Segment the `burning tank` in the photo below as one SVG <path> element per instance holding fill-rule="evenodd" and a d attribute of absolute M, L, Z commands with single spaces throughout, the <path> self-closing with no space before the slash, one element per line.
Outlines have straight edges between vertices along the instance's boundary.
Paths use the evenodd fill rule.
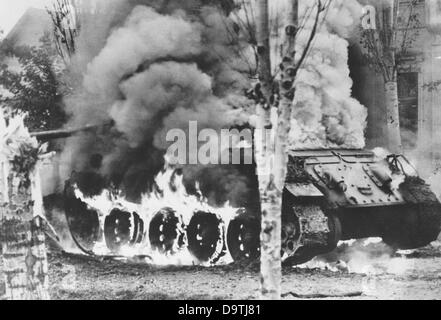
<path fill-rule="evenodd" d="M 283 201 L 283 223 L 282 244 L 286 262 L 296 264 L 305 262 L 318 255 L 332 251 L 340 240 L 345 240 L 375 237 L 381 237 L 385 243 L 397 249 L 411 249 L 425 246 L 437 239 L 441 229 L 441 204 L 430 188 L 418 175 L 417 171 L 405 157 L 400 155 L 390 155 L 383 158 L 377 157 L 374 152 L 354 150 L 319 150 L 317 151 L 295 151 L 290 154 L 286 184 Z"/>
<path fill-rule="evenodd" d="M 333 251 L 341 240 L 381 237 L 385 243 L 396 249 L 411 249 L 425 246 L 437 239 L 441 229 L 441 204 L 428 185 L 419 176 L 412 164 L 402 155 L 377 156 L 374 152 L 359 150 L 310 150 L 290 152 L 287 177 L 283 197 L 282 226 L 282 253 L 285 264 L 299 264 L 307 262 L 316 256 Z M 189 261 L 213 265 L 222 261 L 238 261 L 246 259 L 256 259 L 259 255 L 260 222 L 257 215 L 238 208 L 212 208 L 199 197 L 188 196 L 183 189 L 181 171 L 170 169 L 160 177 L 163 185 L 158 195 L 149 202 L 147 206 L 128 202 L 109 191 L 105 194 L 98 193 L 105 184 L 97 174 L 89 173 L 78 174 L 65 184 L 65 211 L 74 241 L 85 253 L 95 255 L 129 256 L 143 253 L 155 262 L 154 256 L 166 257 L 165 263 L 174 263 L 172 257 L 191 257 Z M 98 186 L 91 197 L 84 196 L 79 187 L 84 181 L 93 188 Z M 41 139 L 63 137 L 72 132 L 57 132 L 37 135 Z"/>
<path fill-rule="evenodd" d="M 97 177 L 90 173 L 74 173 L 66 184 L 64 198 L 66 215 L 72 236 L 77 246 L 86 254 L 95 255 L 132 258 L 143 256 L 153 263 L 167 263 L 214 265 L 223 261 L 231 262 L 235 260 L 254 259 L 259 255 L 259 221 L 249 216 L 244 209 L 237 209 L 227 206 L 220 208 L 211 208 L 203 197 L 188 195 L 183 188 L 181 172 L 171 169 L 163 172 L 160 180 L 164 182 L 159 192 L 152 192 L 140 203 L 132 203 L 108 190 L 86 195 L 80 190 L 85 178 L 89 181 L 97 181 Z"/>
<path fill-rule="evenodd" d="M 300 264 L 308 261 L 318 255 L 327 253 L 335 249 L 339 241 L 373 237 L 382 237 L 385 243 L 397 249 L 409 249 L 422 247 L 437 239 L 441 229 L 441 205 L 428 185 L 421 179 L 409 161 L 403 156 L 390 155 L 385 158 L 378 158 L 373 152 L 352 150 L 291 151 L 286 184 L 283 196 L 282 233 L 283 260 L 288 264 Z M 95 254 L 94 247 L 103 237 L 109 253 L 120 254 L 122 249 L 144 244 L 154 251 L 166 256 L 171 256 L 185 250 L 198 261 L 213 265 L 226 255 L 235 261 L 257 258 L 259 254 L 259 238 L 260 224 L 257 218 L 247 213 L 245 209 L 233 209 L 226 216 L 211 208 L 202 209 L 192 205 L 189 213 L 185 214 L 178 208 L 160 207 L 147 216 L 148 222 L 142 219 L 138 209 L 129 209 L 127 205 L 113 204 L 104 218 L 93 209 L 93 203 L 88 205 L 76 195 L 71 181 L 66 189 L 66 211 L 74 237 L 84 252 Z M 175 181 L 179 173 L 173 172 L 167 180 Z"/>

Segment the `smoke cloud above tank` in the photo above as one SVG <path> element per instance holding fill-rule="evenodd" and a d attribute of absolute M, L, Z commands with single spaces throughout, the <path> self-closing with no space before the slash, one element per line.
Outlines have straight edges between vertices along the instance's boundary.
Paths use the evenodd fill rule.
<path fill-rule="evenodd" d="M 63 161 L 71 164 L 71 170 L 83 171 L 92 170 L 90 160 L 94 154 L 101 154 L 103 158 L 99 173 L 135 197 L 146 191 L 152 179 L 163 166 L 163 154 L 169 145 L 165 138 L 169 129 L 187 129 L 190 121 L 197 121 L 199 130 L 210 128 L 218 130 L 243 123 L 246 119 L 242 114 L 242 105 L 249 103 L 243 96 L 243 90 L 249 88 L 248 68 L 237 54 L 238 47 L 242 54 L 247 52 L 248 43 L 231 41 L 229 23 L 223 8 L 214 1 L 131 1 L 113 0 L 107 4 L 99 3 L 95 9 L 100 16 L 105 15 L 102 25 L 93 18 L 84 19 L 77 52 L 71 64 L 79 76 L 75 94 L 66 99 L 67 110 L 71 117 L 69 128 L 93 124 L 111 124 L 97 132 L 70 139 L 64 149 Z M 242 178 L 237 180 L 245 194 L 248 189 Z M 198 171 L 193 167 L 187 174 L 191 180 L 191 173 Z M 243 198 L 239 191 L 238 198 Z"/>
<path fill-rule="evenodd" d="M 356 0 L 335 0 L 323 14 L 325 21 L 319 25 L 319 29 L 307 59 L 297 78 L 297 87 L 292 120 L 292 127 L 290 135 L 291 145 L 294 149 L 341 148 L 365 148 L 365 130 L 367 123 L 367 109 L 352 97 L 352 83 L 348 62 L 348 51 L 349 43 L 347 39 L 353 36 L 359 29 L 362 13 L 362 7 Z M 314 2 L 300 1 L 300 12 L 304 13 L 306 21 L 305 28 L 299 35 L 297 45 L 299 53 L 303 51 L 314 23 L 314 14 L 308 15 Z"/>
<path fill-rule="evenodd" d="M 70 116 L 69 127 L 110 124 L 92 133 L 87 133 L 68 140 L 62 153 L 63 162 L 68 163 L 70 171 L 97 171 L 126 192 L 131 197 L 135 198 L 148 189 L 154 177 L 162 168 L 164 152 L 168 146 L 164 137 L 170 129 L 188 129 L 188 121 L 197 121 L 199 130 L 210 128 L 218 130 L 250 122 L 249 106 L 253 104 L 244 97 L 244 90 L 251 88 L 250 70 L 255 70 L 255 53 L 249 44 L 249 40 L 226 15 L 225 1 L 179 0 L 150 1 L 146 0 L 97 1 L 93 8 L 85 0 L 82 6 L 81 30 L 76 53 L 70 64 L 75 93 L 66 99 L 66 109 Z M 364 132 L 367 114 L 365 108 L 351 97 L 352 82 L 349 76 L 347 39 L 358 26 L 362 7 L 354 0 L 349 1 L 335 0 L 327 12 L 308 58 L 298 77 L 290 137 L 291 147 L 296 149 L 329 147 L 352 148 L 364 148 Z M 256 183 L 253 170 L 245 169 L 246 176 L 236 167 L 211 168 L 194 166 L 183 169 L 187 182 L 199 181 L 213 202 L 228 200 L 239 206 L 248 201 L 246 196 Z M 298 48 L 300 53 L 312 26 L 311 15 L 299 37 Z M 313 1 L 300 1 L 300 12 L 306 15 Z M 97 153 L 102 155 L 102 161 L 91 161 Z M 286 1 L 277 1 L 277 7 L 282 9 Z M 221 184 L 215 188 L 209 187 L 216 183 Z M 231 38 L 232 30 L 238 34 Z"/>

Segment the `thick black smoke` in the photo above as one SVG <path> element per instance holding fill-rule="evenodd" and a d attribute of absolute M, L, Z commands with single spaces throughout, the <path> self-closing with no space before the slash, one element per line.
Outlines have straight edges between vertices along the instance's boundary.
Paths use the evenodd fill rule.
<path fill-rule="evenodd" d="M 243 97 L 243 90 L 249 87 L 248 70 L 249 66 L 243 59 L 252 60 L 252 52 L 246 41 L 241 41 L 241 34 L 231 34 L 238 30 L 227 17 L 231 1 L 201 1 L 191 0 L 147 1 L 114 0 L 106 1 L 97 9 L 96 16 L 84 8 L 82 24 L 77 53 L 72 62 L 72 72 L 78 76 L 78 85 L 73 96 L 67 99 L 67 108 L 71 118 L 69 128 L 89 125 L 107 125 L 100 129 L 69 140 L 64 148 L 63 159 L 70 164 L 71 171 L 95 171 L 104 177 L 108 184 L 113 183 L 134 200 L 149 189 L 154 177 L 164 165 L 163 155 L 168 146 L 164 138 L 168 130 L 178 128 L 187 129 L 189 121 L 198 121 L 198 129 L 211 128 L 218 130 L 242 123 L 241 107 L 248 102 Z M 199 179 L 203 192 L 216 204 L 229 199 L 233 205 L 246 205 L 249 201 L 249 190 L 255 184 L 254 179 L 243 175 L 240 171 L 254 174 L 253 170 L 233 167 L 197 167 L 183 167 L 188 184 Z"/>

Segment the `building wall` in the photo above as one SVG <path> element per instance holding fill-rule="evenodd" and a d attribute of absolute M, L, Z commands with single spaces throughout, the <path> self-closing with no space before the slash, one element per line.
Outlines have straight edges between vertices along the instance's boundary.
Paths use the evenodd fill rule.
<path fill-rule="evenodd" d="M 439 5 L 439 1 L 433 0 L 420 0 L 416 11 L 420 21 L 420 26 L 413 31 L 415 34 L 415 40 L 409 52 L 409 57 L 400 66 L 399 73 L 418 73 L 418 127 L 416 148 L 407 151 L 412 153 L 419 166 L 420 171 L 425 175 L 430 175 L 436 168 L 441 159 L 441 87 L 434 90 L 430 90 L 428 85 L 437 81 L 441 80 L 441 35 L 436 28 L 431 28 L 431 20 L 439 14 L 441 18 L 441 12 L 437 12 L 433 6 L 434 4 Z M 408 6 L 408 1 L 402 1 L 402 6 Z M 403 103 L 401 103 L 399 108 L 403 108 Z"/>
<path fill-rule="evenodd" d="M 40 44 L 40 40 L 46 32 L 52 32 L 52 22 L 50 17 L 46 10 L 42 9 L 31 8 L 26 11 L 6 37 L 6 39 L 12 41 L 14 45 L 20 46 L 24 45 L 33 46 L 37 46 Z"/>
<path fill-rule="evenodd" d="M 441 85 L 435 90 L 429 90 L 427 85 L 441 79 L 441 1 L 435 0 L 418 0 L 418 4 L 412 13 L 418 16 L 418 24 L 407 35 L 414 40 L 403 58 L 398 70 L 399 74 L 400 110 L 402 125 L 402 135 L 405 146 L 406 152 L 418 165 L 419 169 L 423 175 L 429 175 L 441 162 Z M 372 148 L 385 146 L 386 120 L 384 116 L 385 112 L 383 78 L 372 71 L 359 60 L 360 65 L 356 70 L 361 74 L 354 82 L 362 81 L 355 85 L 354 95 L 368 108 L 367 147 Z M 397 39 L 397 45 L 401 46 L 409 14 L 409 0 L 402 0 L 400 6 L 398 23 L 400 30 Z M 352 60 L 354 56 L 361 55 L 360 49 L 351 49 Z M 406 83 L 406 79 L 416 79 L 414 84 Z M 433 27 L 433 21 L 439 22 L 439 27 Z M 438 11 L 434 10 L 434 6 L 440 6 Z"/>

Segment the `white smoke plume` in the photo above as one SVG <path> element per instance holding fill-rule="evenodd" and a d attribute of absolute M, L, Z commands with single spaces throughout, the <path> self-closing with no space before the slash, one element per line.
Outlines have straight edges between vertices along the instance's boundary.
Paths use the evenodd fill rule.
<path fill-rule="evenodd" d="M 335 0 L 323 14 L 324 22 L 319 25 L 319 29 L 307 59 L 297 78 L 297 88 L 293 114 L 291 134 L 291 147 L 295 149 L 340 148 L 363 148 L 365 144 L 364 132 L 367 124 L 367 109 L 352 97 L 352 81 L 348 64 L 348 40 L 359 27 L 362 13 L 362 7 L 356 0 Z M 309 14 L 314 1 L 301 1 L 300 11 L 308 17 L 304 30 L 300 33 L 297 45 L 299 55 L 305 46 L 312 28 L 315 13 Z"/>

